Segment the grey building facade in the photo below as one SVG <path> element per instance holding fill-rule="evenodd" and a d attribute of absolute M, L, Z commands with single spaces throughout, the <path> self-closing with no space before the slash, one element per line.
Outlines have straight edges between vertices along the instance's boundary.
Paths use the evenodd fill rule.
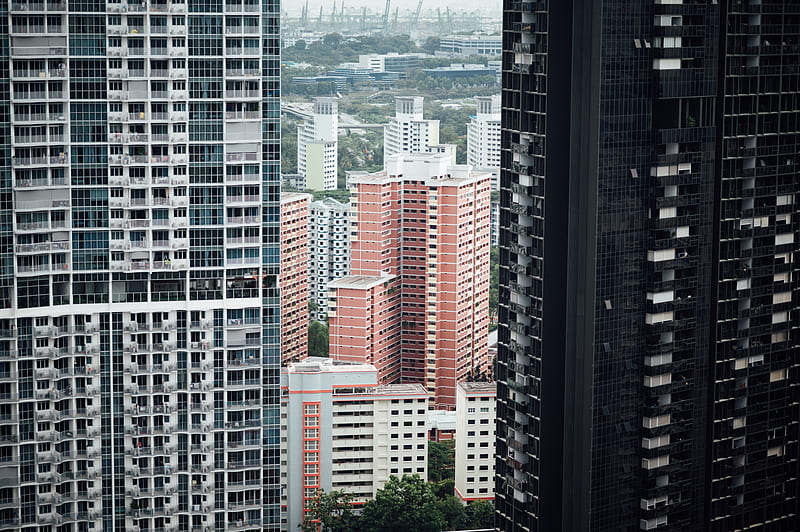
<path fill-rule="evenodd" d="M 0 277 L 0 530 L 278 530 L 280 520 L 279 467 L 279 309 L 277 284 L 279 247 L 279 2 L 270 0 L 13 0 L 0 5 L 0 182 L 2 251 Z"/>
<path fill-rule="evenodd" d="M 572 1 L 504 2 L 498 378 L 497 523 L 501 530 L 792 530 L 798 527 L 798 268 L 798 66 L 800 6 L 791 1 L 719 2 Z"/>

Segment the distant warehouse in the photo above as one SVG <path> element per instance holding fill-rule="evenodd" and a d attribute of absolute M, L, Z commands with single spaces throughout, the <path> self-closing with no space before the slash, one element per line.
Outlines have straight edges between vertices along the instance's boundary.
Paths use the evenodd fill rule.
<path fill-rule="evenodd" d="M 498 35 L 453 35 L 440 37 L 440 51 L 445 54 L 466 56 L 473 55 L 496 56 L 501 55 L 502 49 L 502 36 Z"/>
<path fill-rule="evenodd" d="M 452 64 L 449 66 L 422 70 L 427 75 L 436 78 L 463 78 L 487 76 L 496 76 L 496 68 L 477 64 Z"/>

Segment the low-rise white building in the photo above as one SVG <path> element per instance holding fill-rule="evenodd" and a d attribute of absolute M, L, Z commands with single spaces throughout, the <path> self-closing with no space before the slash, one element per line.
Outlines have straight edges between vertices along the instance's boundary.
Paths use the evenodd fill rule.
<path fill-rule="evenodd" d="M 326 358 L 310 357 L 301 362 L 287 364 L 281 375 L 281 437 L 282 530 L 295 531 L 302 522 L 307 504 L 321 490 L 326 492 L 341 490 L 351 494 L 356 505 L 372 499 L 392 475 L 416 474 L 427 480 L 427 437 L 426 422 L 428 395 L 422 384 L 378 385 L 376 368 L 371 365 L 340 362 Z"/>
<path fill-rule="evenodd" d="M 309 268 L 310 298 L 316 303 L 317 309 L 312 314 L 312 319 L 324 321 L 328 312 L 328 282 L 350 274 L 350 257 L 349 216 L 350 202 L 342 203 L 332 198 L 325 198 L 312 203 L 309 226 L 310 256 Z"/>
<path fill-rule="evenodd" d="M 455 495 L 466 503 L 474 499 L 494 499 L 495 443 L 496 395 L 496 384 L 492 382 L 462 382 L 457 385 L 456 406 L 455 458 Z"/>
<path fill-rule="evenodd" d="M 501 55 L 502 51 L 502 35 L 497 35 L 474 34 L 476 35 L 456 35 L 444 36 L 440 38 L 440 50 L 445 54 L 456 56 L 466 56 L 473 55 L 496 56 Z"/>

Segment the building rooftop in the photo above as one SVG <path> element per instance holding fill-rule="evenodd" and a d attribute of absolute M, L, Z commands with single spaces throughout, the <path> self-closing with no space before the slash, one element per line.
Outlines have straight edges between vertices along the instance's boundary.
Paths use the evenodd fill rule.
<path fill-rule="evenodd" d="M 404 384 L 397 384 L 379 385 L 375 391 L 376 394 L 395 395 L 428 395 L 427 391 L 423 385 L 419 383 L 408 383 Z"/>
<path fill-rule="evenodd" d="M 448 410 L 430 410 L 427 414 L 427 429 L 436 429 L 440 431 L 454 431 L 456 428 L 456 411 L 454 410 L 446 411 Z"/>
<path fill-rule="evenodd" d="M 458 387 L 468 394 L 483 395 L 496 395 L 496 382 L 462 382 L 458 383 Z"/>
<path fill-rule="evenodd" d="M 296 201 L 300 201 L 304 199 L 308 199 L 310 201 L 312 197 L 311 194 L 295 192 L 285 192 L 281 194 L 281 203 L 290 203 Z"/>
<path fill-rule="evenodd" d="M 313 206 L 322 207 L 347 207 L 347 205 L 331 197 L 326 197 L 319 200 L 317 200 L 312 203 L 312 208 Z"/>
<path fill-rule="evenodd" d="M 395 278 L 395 275 L 374 276 L 352 275 L 339 278 L 328 283 L 328 288 L 348 288 L 367 289 L 389 281 Z"/>
<path fill-rule="evenodd" d="M 301 361 L 287 363 L 286 370 L 289 372 L 298 372 L 302 373 L 319 372 L 341 372 L 364 371 L 375 371 L 375 367 L 371 365 L 354 362 L 337 360 L 325 357 L 315 357 L 311 356 Z"/>

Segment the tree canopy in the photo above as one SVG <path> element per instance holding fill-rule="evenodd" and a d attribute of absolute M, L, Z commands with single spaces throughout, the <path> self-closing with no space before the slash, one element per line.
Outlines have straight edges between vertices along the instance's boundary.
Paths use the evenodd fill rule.
<path fill-rule="evenodd" d="M 427 483 L 417 475 L 405 475 L 401 478 L 392 476 L 382 489 L 377 492 L 376 497 L 365 504 L 359 516 L 352 511 L 352 496 L 338 490 L 325 495 L 321 490 L 309 505 L 309 512 L 301 527 L 304 532 L 316 531 L 318 526 L 322 532 L 343 532 L 348 531 L 371 532 L 439 532 L 443 530 L 493 528 L 494 508 L 490 501 L 477 500 L 465 505 L 453 494 L 453 482 L 450 478 L 437 484 Z"/>
<path fill-rule="evenodd" d="M 309 324 L 308 329 L 308 352 L 309 356 L 327 357 L 329 353 L 329 334 L 328 327 L 323 323 L 313 319 Z"/>
<path fill-rule="evenodd" d="M 359 530 L 366 532 L 438 532 L 442 530 L 446 523 L 430 485 L 423 480 L 417 475 L 405 475 L 401 478 L 392 475 L 382 490 L 377 491 L 375 498 L 365 504 L 359 522 Z"/>

